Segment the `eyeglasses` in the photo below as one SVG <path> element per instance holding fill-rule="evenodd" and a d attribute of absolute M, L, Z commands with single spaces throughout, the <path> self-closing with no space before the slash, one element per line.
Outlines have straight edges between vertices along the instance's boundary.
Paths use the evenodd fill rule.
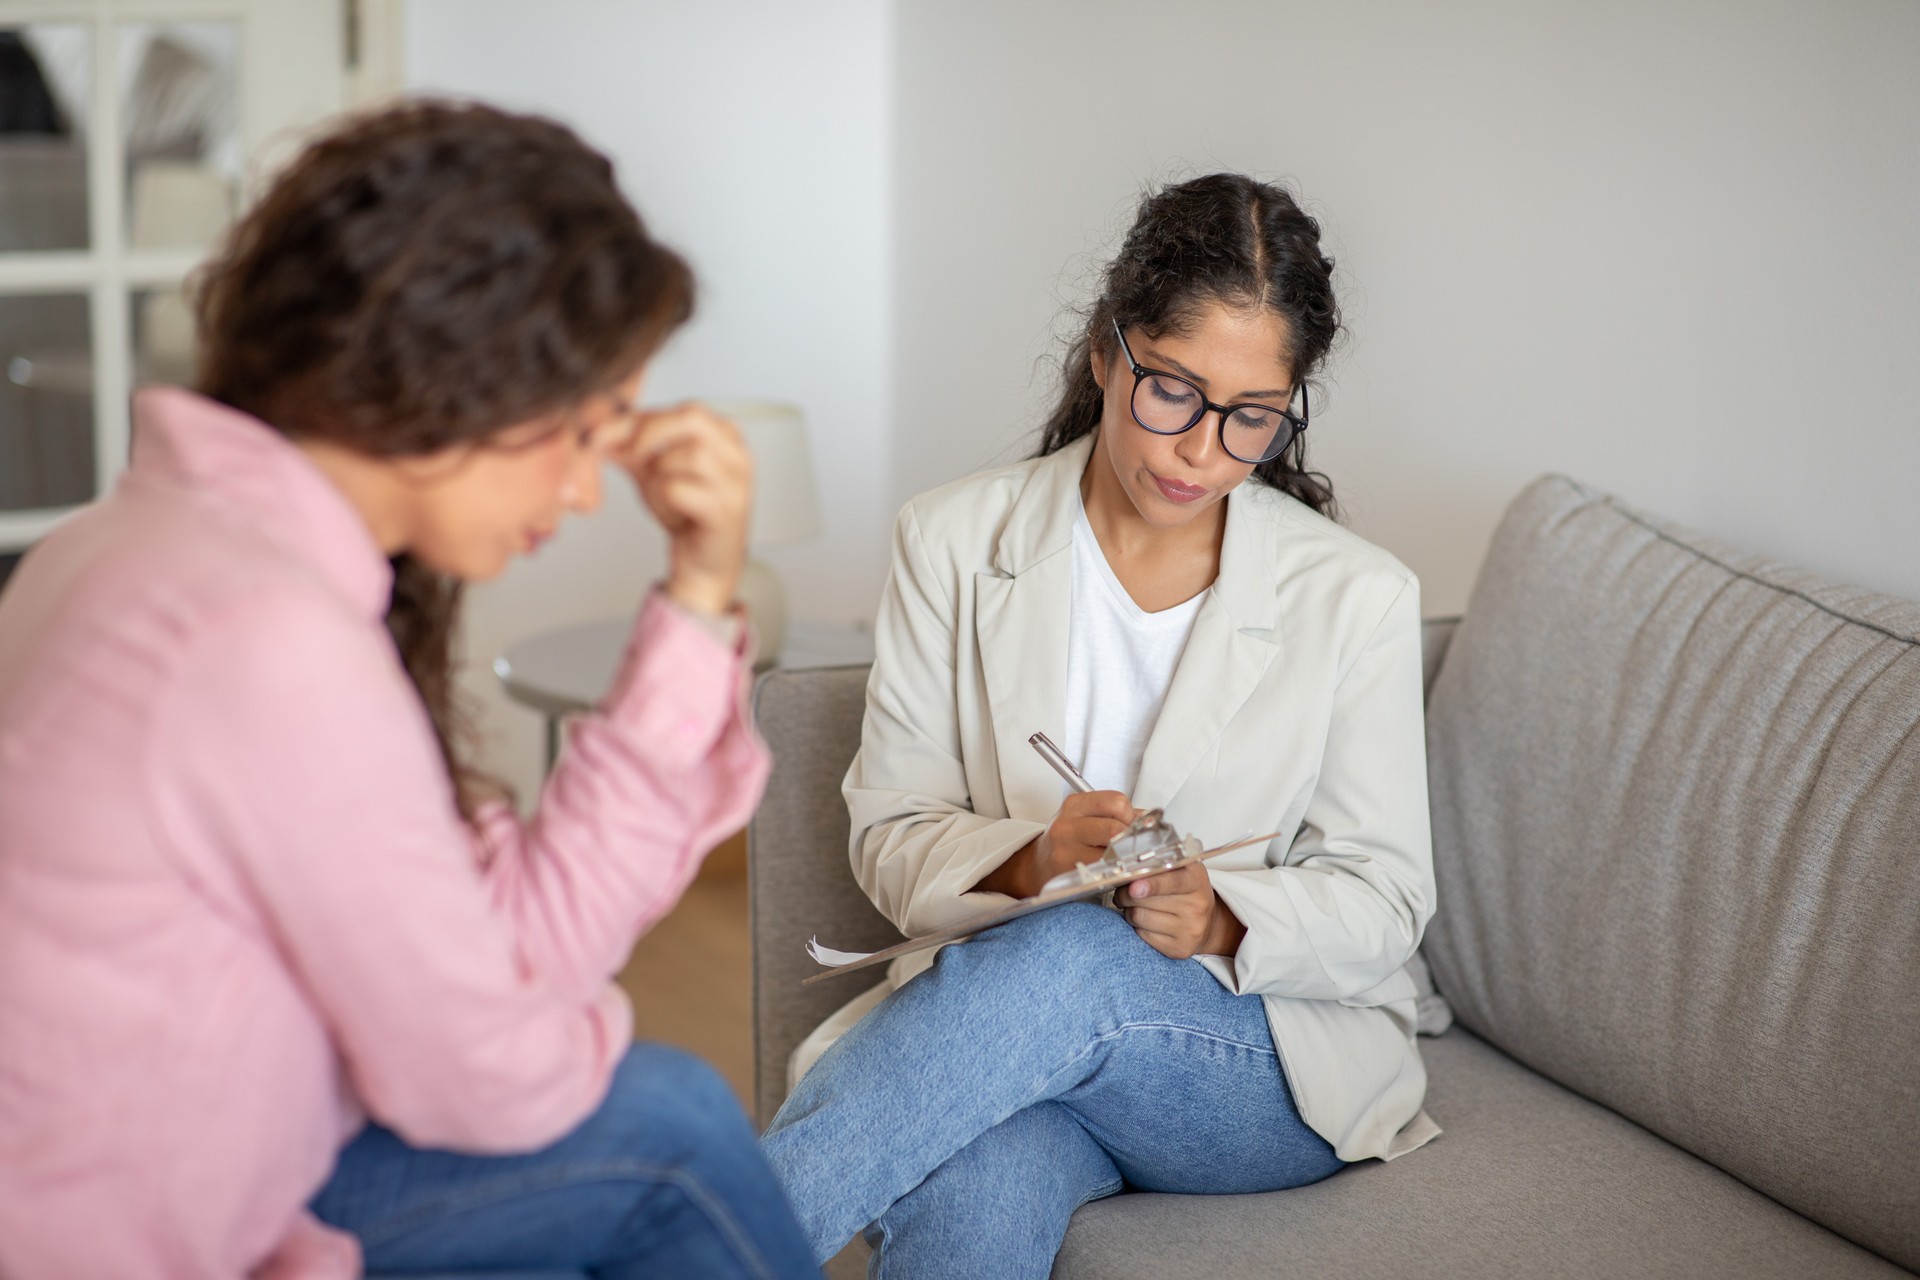
<path fill-rule="evenodd" d="M 1181 434 L 1198 424 L 1210 412 L 1218 414 L 1222 449 L 1236 460 L 1257 465 L 1278 458 L 1307 427 L 1310 409 L 1305 381 L 1298 385 L 1302 408 L 1301 413 L 1250 403 L 1223 405 L 1210 402 L 1193 382 L 1176 375 L 1145 368 L 1135 360 L 1116 318 L 1111 324 L 1135 380 L 1130 407 L 1137 424 L 1160 436 Z"/>

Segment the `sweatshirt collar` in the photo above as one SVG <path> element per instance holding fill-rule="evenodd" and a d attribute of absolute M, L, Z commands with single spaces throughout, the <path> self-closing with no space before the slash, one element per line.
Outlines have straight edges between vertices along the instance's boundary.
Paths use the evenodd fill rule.
<path fill-rule="evenodd" d="M 392 589 L 392 567 L 360 513 L 341 490 L 285 436 L 257 418 L 182 388 L 154 386 L 135 393 L 131 478 L 189 488 L 315 567 L 361 613 L 375 620 L 384 617 Z"/>

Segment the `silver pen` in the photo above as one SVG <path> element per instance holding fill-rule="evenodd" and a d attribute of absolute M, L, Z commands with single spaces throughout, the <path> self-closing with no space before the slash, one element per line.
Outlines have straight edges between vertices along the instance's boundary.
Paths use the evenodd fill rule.
<path fill-rule="evenodd" d="M 1043 731 L 1030 735 L 1029 742 L 1036 751 L 1068 784 L 1076 792 L 1090 792 L 1096 790 Z"/>

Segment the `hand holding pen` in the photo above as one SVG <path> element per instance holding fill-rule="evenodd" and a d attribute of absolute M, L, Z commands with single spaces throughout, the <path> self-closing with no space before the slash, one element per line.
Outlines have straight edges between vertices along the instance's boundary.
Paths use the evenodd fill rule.
<path fill-rule="evenodd" d="M 1042 878 L 1041 885 L 1053 876 L 1106 856 L 1113 840 L 1123 833 L 1140 813 L 1122 792 L 1096 790 L 1044 731 L 1033 733 L 1028 743 L 1067 783 L 1071 789 L 1046 831 L 1036 842 L 1035 863 L 1048 874 Z"/>
<path fill-rule="evenodd" d="M 1120 792 L 1095 790 L 1042 733 L 1029 740 L 1074 790 L 1063 801 L 1046 830 L 981 879 L 974 888 L 1020 898 L 1034 897 L 1047 882 L 1063 872 L 1105 856 L 1109 843 L 1125 829 L 1136 813 L 1129 799 Z"/>
<path fill-rule="evenodd" d="M 1246 932 L 1243 924 L 1215 895 L 1206 869 L 1195 864 L 1133 882 L 1118 895 L 1115 903 L 1142 938 L 1157 950 L 1173 959 L 1184 959 L 1196 954 L 1234 954 Z M 1138 811 L 1118 792 L 1096 792 L 1059 748 L 1044 733 L 1036 732 L 1028 742 L 1073 788 L 1045 835 L 1035 844 L 1044 846 L 1069 813 L 1069 807 L 1092 806 L 1095 797 L 1118 798 L 1130 821 Z M 1105 833 L 1100 847 L 1077 862 L 1090 861 L 1104 853 L 1106 846 L 1126 828 L 1111 829 L 1113 814 L 1122 811 L 1103 798 L 1097 811 Z"/>

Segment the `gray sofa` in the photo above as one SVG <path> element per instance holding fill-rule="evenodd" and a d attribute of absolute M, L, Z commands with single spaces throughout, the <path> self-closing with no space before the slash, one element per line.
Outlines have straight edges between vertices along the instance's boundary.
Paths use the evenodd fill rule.
<path fill-rule="evenodd" d="M 1090 1204 L 1077 1213 L 1054 1272 L 1062 1277 L 1380 1276 L 1804 1277 L 1902 1275 L 1920 1267 L 1920 605 L 1834 583 L 1670 526 L 1564 478 L 1546 477 L 1517 498 L 1497 532 L 1462 621 L 1427 624 L 1428 729 L 1439 909 L 1423 948 L 1457 1023 L 1423 1045 L 1439 1140 L 1391 1164 L 1363 1163 L 1305 1190 L 1229 1198 L 1129 1194 Z M 873 979 L 865 973 L 802 989 L 810 933 L 837 947 L 876 948 L 898 937 L 852 883 L 838 783 L 857 745 L 866 668 L 770 672 L 757 687 L 757 709 L 777 763 L 749 837 L 758 1118 L 764 1125 L 783 1098 L 787 1055 L 808 1030 Z M 833 1269 L 857 1275 L 852 1249 Z"/>

